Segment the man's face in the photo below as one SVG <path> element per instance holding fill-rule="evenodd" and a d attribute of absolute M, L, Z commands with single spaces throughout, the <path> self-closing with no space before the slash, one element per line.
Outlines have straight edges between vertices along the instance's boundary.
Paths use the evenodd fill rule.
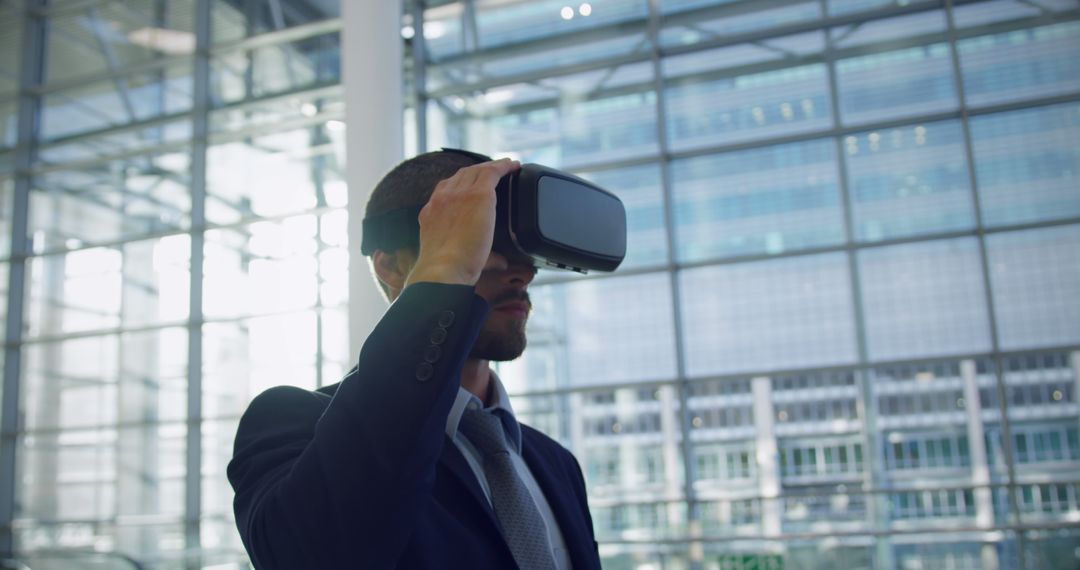
<path fill-rule="evenodd" d="M 469 357 L 493 361 L 508 361 L 520 357 L 526 346 L 525 326 L 532 306 L 526 289 L 536 273 L 532 260 L 525 256 L 508 258 L 500 253 L 492 252 L 475 288 L 476 293 L 488 301 L 491 309 Z"/>

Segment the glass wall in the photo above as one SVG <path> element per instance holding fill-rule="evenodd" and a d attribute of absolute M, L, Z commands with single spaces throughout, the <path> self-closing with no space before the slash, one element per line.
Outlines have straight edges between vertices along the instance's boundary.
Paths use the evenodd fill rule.
<path fill-rule="evenodd" d="M 451 145 L 567 169 L 617 192 L 628 208 L 630 254 L 617 273 L 584 276 L 542 271 L 531 290 L 534 307 L 525 357 L 499 367 L 521 419 L 563 442 L 581 462 L 605 569 L 875 568 L 1050 569 L 1076 567 L 1080 531 L 1080 130 L 1080 6 L 1075 1 L 705 0 L 404 0 L 409 153 Z M 0 0 L 0 314 L 5 318 L 5 367 L 1 444 L 18 460 L 0 466 L 14 547 L 31 568 L 125 568 L 125 556 L 153 569 L 250 567 L 234 527 L 226 469 L 238 417 L 254 395 L 275 384 L 315 387 L 337 382 L 348 367 L 346 195 L 343 172 L 339 2 L 335 0 Z"/>
<path fill-rule="evenodd" d="M 1074 2 L 797 1 L 785 2 L 646 0 L 541 1 L 409 1 L 407 41 L 417 52 L 411 71 L 420 150 L 452 145 L 568 169 L 616 192 L 628 206 L 630 254 L 618 272 L 585 277 L 542 271 L 531 289 L 534 307 L 525 357 L 499 368 L 522 417 L 570 447 L 584 467 L 604 568 L 1062 568 L 1078 565 L 1080 511 L 1080 400 L 1080 127 L 1080 5 Z"/>
<path fill-rule="evenodd" d="M 17 422 L 4 417 L 4 443 L 15 448 L 13 487 L 15 509 L 10 528 L 18 557 L 31 568 L 134 568 L 123 559 L 137 560 L 143 568 L 249 568 L 232 519 L 232 491 L 224 475 L 237 422 L 248 401 L 266 387 L 282 384 L 313 387 L 338 381 L 349 365 L 346 324 L 348 255 L 341 141 L 343 136 L 338 3 L 235 0 L 0 1 L 0 238 L 5 315 L 12 315 L 21 334 L 7 346 L 5 357 L 19 356 L 5 395 L 18 395 Z M 25 238 L 13 237 L 13 219 L 25 219 Z M 21 301 L 5 293 L 18 276 Z"/>

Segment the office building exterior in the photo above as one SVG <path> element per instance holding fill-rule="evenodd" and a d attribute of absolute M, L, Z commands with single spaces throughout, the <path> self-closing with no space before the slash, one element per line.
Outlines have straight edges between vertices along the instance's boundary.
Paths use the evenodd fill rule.
<path fill-rule="evenodd" d="M 525 357 L 497 367 L 521 419 L 563 442 L 582 463 L 604 568 L 662 569 L 825 568 L 1066 568 L 1080 564 L 1080 62 L 1080 4 L 1067 0 L 920 1 L 840 0 L 776 1 L 620 0 L 572 2 L 419 1 L 403 3 L 406 155 L 450 145 L 567 169 L 615 191 L 628 207 L 630 255 L 613 275 L 541 272 L 531 288 L 534 307 Z M 348 270 L 364 262 L 349 252 L 343 146 L 344 124 L 340 5 L 333 1 L 147 0 L 0 1 L 0 264 L 6 311 L 0 476 L 0 522 L 15 551 L 34 568 L 96 563 L 123 567 L 118 552 L 152 568 L 243 568 L 248 563 L 234 528 L 225 469 L 238 416 L 260 390 L 282 383 L 312 388 L 337 382 L 358 350 L 347 342 Z"/>

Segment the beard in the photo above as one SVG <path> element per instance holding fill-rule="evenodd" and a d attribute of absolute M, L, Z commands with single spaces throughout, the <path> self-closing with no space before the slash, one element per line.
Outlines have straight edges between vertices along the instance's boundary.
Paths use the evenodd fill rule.
<path fill-rule="evenodd" d="M 521 356 L 526 347 L 526 319 L 505 319 L 493 314 L 489 314 L 476 340 L 470 353 L 470 358 L 499 362 L 511 361 Z M 506 301 L 530 301 L 527 292 L 509 291 L 498 296 L 491 300 L 490 305 L 495 306 Z"/>

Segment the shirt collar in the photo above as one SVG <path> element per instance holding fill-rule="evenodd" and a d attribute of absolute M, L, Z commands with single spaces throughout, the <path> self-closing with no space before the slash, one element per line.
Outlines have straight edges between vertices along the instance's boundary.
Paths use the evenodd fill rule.
<path fill-rule="evenodd" d="M 482 401 L 472 393 L 461 387 L 459 389 L 446 421 L 445 432 L 451 439 L 455 438 L 462 415 L 470 404 L 496 415 L 502 421 L 508 442 L 516 452 L 521 453 L 521 430 L 513 411 L 508 394 L 497 375 L 494 371 L 490 371 L 490 381 L 492 385 L 492 391 L 493 401 L 491 406 L 485 407 Z"/>

